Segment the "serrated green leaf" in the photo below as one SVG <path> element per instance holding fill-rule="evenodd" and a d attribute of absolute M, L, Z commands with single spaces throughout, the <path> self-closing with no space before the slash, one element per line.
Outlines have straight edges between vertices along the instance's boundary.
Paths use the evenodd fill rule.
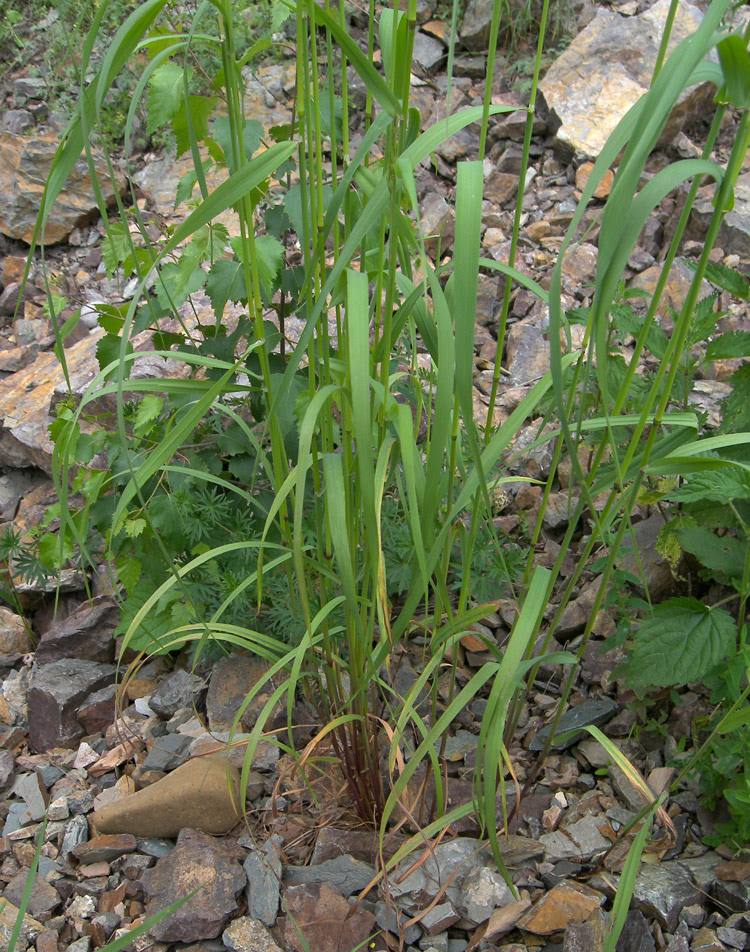
<path fill-rule="evenodd" d="M 247 289 L 245 281 L 245 273 L 243 263 L 237 260 L 230 261 L 221 259 L 215 262 L 209 271 L 206 283 L 206 292 L 211 301 L 215 316 L 222 317 L 227 301 L 238 302 L 247 300 Z"/>
<path fill-rule="evenodd" d="M 40 539 L 38 545 L 38 554 L 39 560 L 45 568 L 56 570 L 60 569 L 63 565 L 73 554 L 73 544 L 67 537 L 63 540 L 60 536 L 54 533 L 46 533 Z"/>
<path fill-rule="evenodd" d="M 734 583 L 738 582 L 743 575 L 747 544 L 732 536 L 718 536 L 708 528 L 702 527 L 689 528 L 684 526 L 676 531 L 675 535 L 685 551 L 689 552 L 707 569 L 719 578 L 728 578 Z"/>
<path fill-rule="evenodd" d="M 184 93 L 184 78 L 185 70 L 175 62 L 168 60 L 156 69 L 149 80 L 147 135 L 151 135 L 161 127 L 170 122 L 177 111 Z"/>
<path fill-rule="evenodd" d="M 177 208 L 181 204 L 191 198 L 193 190 L 198 180 L 198 175 L 195 166 L 181 177 L 178 183 L 175 195 L 174 208 Z M 213 167 L 215 161 L 211 158 L 206 158 L 201 164 L 204 175 Z"/>
<path fill-rule="evenodd" d="M 130 240 L 126 223 L 112 222 L 102 242 L 102 258 L 107 274 L 111 278 L 130 252 Z"/>
<path fill-rule="evenodd" d="M 189 109 L 195 137 L 200 142 L 208 136 L 208 121 L 218 101 L 217 97 L 206 97 L 191 95 L 186 106 L 184 97 L 181 101 L 172 121 L 172 126 L 176 139 L 177 148 L 176 153 L 178 158 L 190 149 L 190 136 L 188 131 L 187 110 Z"/>
<path fill-rule="evenodd" d="M 737 634 L 735 622 L 729 613 L 719 608 L 712 608 L 693 598 L 674 598 L 655 607 L 651 616 L 644 620 L 635 636 L 634 645 L 627 662 L 625 680 L 628 685 L 635 688 L 682 685 L 697 682 L 713 667 L 723 661 L 734 648 Z"/>
<path fill-rule="evenodd" d="M 145 394 L 139 404 L 135 415 L 134 424 L 134 429 L 137 435 L 144 435 L 161 412 L 164 402 L 163 398 L 156 394 Z"/>
<path fill-rule="evenodd" d="M 709 342 L 706 349 L 706 360 L 712 360 L 741 358 L 750 356 L 750 331 L 734 331 L 725 333 Z"/>
<path fill-rule="evenodd" d="M 713 333 L 717 319 L 723 315 L 715 310 L 718 294 L 714 292 L 699 301 L 691 320 L 688 338 L 688 346 L 704 341 Z"/>
<path fill-rule="evenodd" d="M 135 591 L 141 576 L 142 570 L 141 562 L 137 558 L 130 556 L 122 556 L 116 559 L 115 564 L 118 579 L 125 589 L 128 595 Z"/>
<path fill-rule="evenodd" d="M 160 306 L 166 310 L 179 307 L 186 302 L 190 294 L 199 290 L 205 284 L 207 275 L 201 267 L 196 267 L 188 255 L 183 255 L 179 262 L 164 264 L 159 273 L 159 279 L 155 285 L 156 296 Z"/>
<path fill-rule="evenodd" d="M 119 360 L 120 354 L 120 337 L 112 334 L 105 334 L 97 344 L 96 355 L 100 370 L 102 371 L 110 364 Z M 131 354 L 133 351 L 132 344 L 127 341 L 126 348 L 126 354 Z M 127 377 L 129 373 L 129 365 L 124 365 L 122 369 L 123 374 Z"/>
<path fill-rule="evenodd" d="M 750 473 L 741 466 L 730 466 L 714 470 L 708 470 L 690 475 L 689 479 L 678 488 L 669 492 L 667 498 L 672 502 L 693 503 L 713 501 L 725 504 L 731 500 L 750 499 Z"/>
<path fill-rule="evenodd" d="M 230 173 L 236 172 L 238 166 L 234 159 L 234 151 L 232 145 L 232 133 L 229 117 L 223 116 L 215 120 L 211 126 L 212 137 L 221 148 Z M 243 138 L 245 157 L 249 160 L 257 150 L 260 144 L 260 140 L 264 130 L 262 125 L 258 120 L 247 119 L 243 128 Z"/>
<path fill-rule="evenodd" d="M 278 286 L 279 276 L 284 260 L 284 247 L 278 239 L 270 235 L 262 235 L 256 239 L 256 248 L 258 260 L 259 276 L 267 296 L 270 300 Z"/>
<path fill-rule="evenodd" d="M 744 364 L 731 376 L 732 391 L 721 403 L 722 421 L 718 429 L 718 433 L 727 434 L 750 431 L 750 364 Z"/>
<path fill-rule="evenodd" d="M 127 519 L 124 521 L 123 528 L 126 534 L 130 538 L 135 538 L 141 535 L 147 526 L 146 520 L 140 517 L 132 519 Z"/>
<path fill-rule="evenodd" d="M 750 299 L 750 281 L 737 271 L 722 264 L 709 263 L 706 267 L 705 276 L 710 283 L 728 292 L 734 296 L 746 300 Z M 693 271 L 697 270 L 698 260 L 687 259 L 682 262 Z"/>

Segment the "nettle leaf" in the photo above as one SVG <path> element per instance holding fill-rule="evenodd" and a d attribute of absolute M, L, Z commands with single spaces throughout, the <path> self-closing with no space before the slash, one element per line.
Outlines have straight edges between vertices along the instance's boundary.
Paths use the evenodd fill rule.
<path fill-rule="evenodd" d="M 230 173 L 234 173 L 237 169 L 237 164 L 234 160 L 234 151 L 232 145 L 231 123 L 228 116 L 222 116 L 214 121 L 211 126 L 212 136 L 221 148 Z M 249 160 L 257 150 L 260 144 L 260 140 L 264 130 L 262 125 L 258 120 L 247 119 L 243 128 L 243 138 L 245 157 Z"/>
<path fill-rule="evenodd" d="M 170 122 L 177 111 L 184 93 L 184 84 L 185 70 L 175 62 L 167 61 L 156 69 L 149 80 L 147 135 L 152 135 L 156 130 Z"/>
<path fill-rule="evenodd" d="M 134 592 L 140 580 L 142 569 L 141 563 L 137 558 L 130 556 L 121 556 L 114 561 L 118 579 L 128 595 Z"/>
<path fill-rule="evenodd" d="M 208 134 L 208 121 L 218 101 L 217 97 L 206 97 L 191 95 L 188 100 L 187 107 L 183 97 L 172 121 L 172 126 L 176 139 L 177 148 L 176 153 L 178 158 L 190 149 L 190 137 L 188 129 L 187 112 L 189 111 L 195 137 L 198 141 L 204 140 Z"/>
<path fill-rule="evenodd" d="M 174 206 L 175 210 L 182 203 L 187 201 L 191 198 L 193 190 L 198 180 L 197 170 L 193 167 L 180 178 L 176 189 Z M 213 167 L 214 162 L 210 157 L 201 162 L 204 175 Z"/>
<path fill-rule="evenodd" d="M 622 335 L 630 334 L 636 339 L 641 332 L 644 322 L 644 318 L 636 314 L 630 307 L 619 306 L 614 308 L 612 317 L 614 325 Z M 665 331 L 653 322 L 646 336 L 645 347 L 657 358 L 664 359 L 669 341 Z"/>
<path fill-rule="evenodd" d="M 737 584 L 742 579 L 747 545 L 731 535 L 720 537 L 706 527 L 681 527 L 675 531 L 674 535 L 684 550 L 690 553 L 707 569 L 718 578 L 728 578 Z"/>
<path fill-rule="evenodd" d="M 118 268 L 130 253 L 131 243 L 126 223 L 121 222 L 113 222 L 102 242 L 102 258 L 107 274 L 111 278 Z"/>
<path fill-rule="evenodd" d="M 721 264 L 710 263 L 706 266 L 705 275 L 706 279 L 712 284 L 743 300 L 750 300 L 750 281 L 738 271 Z M 697 271 L 698 261 L 691 259 L 683 259 L 683 263 L 693 271 Z"/>
<path fill-rule="evenodd" d="M 122 527 L 129 538 L 137 538 L 147 527 L 147 523 L 145 519 L 139 517 L 132 519 L 126 519 Z"/>
<path fill-rule="evenodd" d="M 246 301 L 248 296 L 246 284 L 244 267 L 241 261 L 237 260 L 230 261 L 222 259 L 215 262 L 209 271 L 206 283 L 206 292 L 211 301 L 214 312 L 217 317 L 222 316 L 228 300 L 235 302 Z"/>
<path fill-rule="evenodd" d="M 165 309 L 177 308 L 184 304 L 190 294 L 199 290 L 205 284 L 207 276 L 201 267 L 196 267 L 185 254 L 179 262 L 165 264 L 159 273 L 159 280 L 155 285 L 155 290 L 158 302 Z"/>
<path fill-rule="evenodd" d="M 732 391 L 721 403 L 722 421 L 718 430 L 719 433 L 735 433 L 750 430 L 750 364 L 745 364 L 736 371 L 731 377 Z"/>
<path fill-rule="evenodd" d="M 750 331 L 733 331 L 721 335 L 708 343 L 706 350 L 706 360 L 712 360 L 750 357 Z"/>
<path fill-rule="evenodd" d="M 284 197 L 283 202 L 285 210 L 294 230 L 302 242 L 304 236 L 303 225 L 302 191 L 299 185 L 294 185 L 289 189 Z M 323 208 L 326 210 L 334 192 L 328 184 L 323 187 Z M 308 226 L 311 227 L 309 202 L 307 212 Z"/>
<path fill-rule="evenodd" d="M 284 261 L 284 247 L 278 239 L 270 235 L 263 235 L 256 239 L 256 247 L 258 259 L 258 266 L 260 279 L 269 298 L 273 295 L 278 286 L 279 275 Z"/>
<path fill-rule="evenodd" d="M 666 498 L 673 502 L 692 503 L 701 503 L 709 500 L 725 504 L 729 501 L 739 499 L 750 500 L 750 473 L 741 466 L 727 466 L 710 470 L 706 470 L 690 475 L 688 480 L 679 487 L 669 492 Z"/>
<path fill-rule="evenodd" d="M 150 430 L 152 424 L 158 417 L 161 412 L 164 402 L 163 398 L 155 394 L 146 394 L 141 400 L 135 415 L 134 422 L 134 429 L 137 435 L 143 435 Z"/>
<path fill-rule="evenodd" d="M 718 294 L 714 292 L 699 301 L 690 322 L 689 345 L 704 341 L 713 333 L 717 321 L 723 314 L 715 310 Z"/>
<path fill-rule="evenodd" d="M 40 538 L 38 546 L 38 554 L 39 560 L 45 568 L 55 570 L 60 569 L 73 554 L 73 544 L 67 537 L 63 538 L 54 533 L 47 533 Z"/>
<path fill-rule="evenodd" d="M 694 598 L 673 598 L 655 607 L 650 617 L 645 618 L 635 636 L 634 645 L 626 664 L 625 683 L 634 688 L 682 685 L 697 682 L 712 668 L 723 661 L 734 649 L 737 635 L 736 625 L 731 615 L 723 609 L 709 607 Z"/>
<path fill-rule="evenodd" d="M 112 334 L 105 334 L 98 342 L 96 350 L 96 355 L 100 370 L 102 371 L 110 364 L 119 360 L 121 341 L 120 337 Z M 128 341 L 126 345 L 126 355 L 133 352 L 132 344 Z M 129 365 L 123 365 L 123 377 L 129 376 Z"/>

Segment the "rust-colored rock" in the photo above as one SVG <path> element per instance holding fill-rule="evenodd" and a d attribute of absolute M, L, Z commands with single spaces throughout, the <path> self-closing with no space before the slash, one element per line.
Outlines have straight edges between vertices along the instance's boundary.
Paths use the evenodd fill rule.
<path fill-rule="evenodd" d="M 4 199 L 0 207 L 0 232 L 11 238 L 31 243 L 47 178 L 59 144 L 56 136 L 22 136 L 3 131 L 0 135 L 0 184 Z M 44 245 L 64 241 L 73 229 L 98 215 L 98 208 L 86 159 L 82 156 L 77 163 L 48 217 L 43 238 Z M 115 196 L 104 159 L 95 153 L 95 169 L 107 204 L 114 201 Z M 118 175 L 117 187 L 120 192 L 124 189 L 124 180 Z"/>
<path fill-rule="evenodd" d="M 287 947 L 303 952 L 304 947 L 297 930 L 304 938 L 306 947 L 317 952 L 345 952 L 361 946 L 374 930 L 375 920 L 373 914 L 361 907 L 352 912 L 349 901 L 324 882 L 290 887 L 284 892 L 284 904 L 288 914 L 285 936 Z"/>
<path fill-rule="evenodd" d="M 175 838 L 182 829 L 200 830 L 206 833 L 223 834 L 233 827 L 239 820 L 239 771 L 222 757 L 192 759 L 160 780 L 130 796 L 105 805 L 92 814 L 93 825 L 101 833 L 131 833 L 138 837 Z"/>
<path fill-rule="evenodd" d="M 596 16 L 551 66 L 540 85 L 540 89 L 550 109 L 554 111 L 563 123 L 556 133 L 559 144 L 569 151 L 594 158 L 599 154 L 608 137 L 623 116 L 649 87 L 665 20 L 670 4 L 669 0 L 660 0 L 639 16 L 624 18 L 610 9 L 598 9 Z M 667 125 L 664 136 L 670 140 L 689 116 L 695 117 L 713 98 L 715 87 L 706 84 L 683 93 Z M 671 37 L 670 51 L 699 25 L 703 15 L 698 7 L 684 1 L 680 4 Z"/>
<path fill-rule="evenodd" d="M 518 922 L 518 928 L 539 935 L 550 935 L 565 930 L 570 923 L 583 923 L 603 904 L 605 898 L 602 894 L 579 884 L 571 882 L 564 882 L 556 886 L 540 899 Z"/>
<path fill-rule="evenodd" d="M 239 863 L 245 852 L 233 843 L 222 842 L 198 830 L 184 829 L 179 836 L 174 850 L 157 862 L 156 866 L 143 874 L 142 881 L 149 899 L 146 911 L 149 916 L 157 914 L 195 890 L 195 895 L 186 903 L 150 928 L 149 934 L 159 942 L 194 942 L 218 937 L 237 910 L 237 897 L 245 887 L 246 877 Z"/>

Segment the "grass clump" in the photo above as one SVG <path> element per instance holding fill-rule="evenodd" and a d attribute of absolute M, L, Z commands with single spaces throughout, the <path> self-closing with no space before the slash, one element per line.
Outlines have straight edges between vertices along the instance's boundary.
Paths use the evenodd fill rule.
<path fill-rule="evenodd" d="M 92 519 L 132 610 L 124 615 L 124 646 L 154 652 L 192 647 L 197 657 L 212 644 L 249 649 L 268 659 L 277 688 L 252 732 L 244 778 L 271 707 L 304 693 L 319 715 L 321 730 L 303 756 L 282 740 L 301 768 L 333 751 L 354 813 L 384 834 L 419 771 L 429 771 L 434 787 L 428 833 L 435 836 L 473 809 L 501 868 L 496 795 L 513 771 L 508 751 L 527 694 L 543 661 L 563 664 L 561 715 L 610 584 L 647 479 L 742 467 L 728 455 L 749 438 L 734 431 L 714 440 L 701 436 L 701 420 L 685 404 L 688 343 L 709 311 L 698 293 L 750 139 L 750 57 L 741 36 L 720 38 L 720 62 L 706 62 L 730 0 L 713 0 L 697 33 L 657 67 L 651 90 L 619 123 L 594 166 L 546 291 L 513 268 L 548 6 L 542 7 L 509 265 L 481 257 L 483 168 L 488 118 L 511 107 L 491 105 L 463 110 L 424 132 L 409 100 L 416 3 L 370 18 L 368 43 L 382 52 L 380 71 L 347 32 L 345 10 L 305 1 L 271 8 L 275 24 L 294 18 L 298 89 L 289 123 L 267 130 L 244 112 L 245 69 L 266 49 L 262 38 L 247 45 L 228 2 L 212 3 L 216 29 L 199 37 L 158 24 L 165 0 L 146 0 L 124 21 L 98 70 L 89 57 L 80 70 L 90 81 L 59 152 L 47 191 L 47 208 L 98 124 L 110 89 L 127 62 L 145 57 L 126 125 L 126 140 L 141 98 L 147 102 L 151 127 L 170 122 L 179 154 L 191 154 L 195 166 L 179 186 L 189 210 L 183 221 L 156 240 L 139 218 L 136 202 L 109 226 L 104 260 L 138 279 L 133 302 L 101 313 L 100 371 L 79 402 L 66 405 L 54 426 L 64 542 L 86 556 Z M 551 372 L 531 388 L 503 424 L 493 425 L 499 362 L 486 418 L 476 420 L 473 397 L 474 337 L 479 268 L 497 268 L 508 282 L 496 336 L 502 354 L 512 283 L 519 280 L 549 306 Z M 712 81 L 720 93 L 712 134 L 717 132 L 729 101 L 741 112 L 733 151 L 726 170 L 705 158 L 666 166 L 641 188 L 642 174 L 677 99 L 698 77 Z M 454 257 L 435 262 L 425 251 L 414 172 L 445 138 L 474 123 L 480 123 L 479 159 L 457 167 Z M 506 467 L 509 448 L 522 427 L 545 416 L 539 439 L 550 442 L 553 461 L 527 548 L 512 547 L 494 525 L 491 490 L 516 479 Z M 691 189 L 656 291 L 638 325 L 622 301 L 621 278 L 644 222 L 663 196 L 687 181 Z M 570 319 L 562 306 L 562 265 L 596 187 L 619 155 L 618 171 L 602 216 L 596 281 L 580 350 L 565 345 Z M 690 290 L 668 341 L 658 332 L 655 316 L 699 184 L 706 175 L 716 182 L 715 212 Z M 438 750 L 458 715 L 481 693 L 485 699 L 473 804 L 448 810 Z M 517 616 L 504 646 L 488 645 L 489 659 L 464 682 L 457 675 L 459 639 L 507 593 L 516 600 Z M 602 580 L 577 652 L 550 652 L 553 635 L 586 566 L 602 550 Z M 547 502 L 563 455 L 571 460 L 570 514 L 557 557 L 549 569 L 534 560 Z M 395 657 L 416 633 L 426 646 L 423 667 L 405 698 L 396 694 L 390 674 Z M 183 375 L 143 381 L 136 373 L 135 337 L 150 332 L 154 356 L 183 365 Z M 349 68 L 357 73 L 369 92 L 363 138 L 349 141 Z M 221 63 L 207 90 L 192 87 L 194 42 Z M 691 654 L 712 645 L 719 611 L 705 607 L 691 630 Z M 649 826 L 643 823 L 623 874 L 623 894 L 631 889 Z M 110 419 L 87 433 L 86 418 L 104 397 L 115 402 Z M 202 290 L 211 303 L 210 321 L 192 319 L 189 294 Z M 581 540 L 579 564 L 560 585 L 561 565 L 574 538 Z M 614 357 L 611 341 L 626 330 L 637 340 L 629 358 Z M 613 950 L 628 906 L 620 898 L 606 948 Z M 659 359 L 657 372 L 644 380 L 637 373 L 644 349 Z M 64 516 L 70 491 L 84 496 L 82 515 Z M 721 646 L 744 641 L 744 612 Z M 110 455 L 108 470 L 85 468 L 103 448 Z M 498 0 L 490 43 L 491 61 L 504 7 Z M 298 340 L 286 340 L 285 322 L 294 316 L 302 328 Z M 237 215 L 234 234 L 216 219 L 229 208 Z M 441 672 L 451 672 L 448 698 L 437 695 Z M 659 684 L 658 668 L 643 666 L 642 678 Z M 212 191 L 206 183 L 209 166 L 223 178 Z M 425 842 L 417 836 L 391 862 Z M 584 472 L 579 454 L 584 442 L 590 464 Z"/>

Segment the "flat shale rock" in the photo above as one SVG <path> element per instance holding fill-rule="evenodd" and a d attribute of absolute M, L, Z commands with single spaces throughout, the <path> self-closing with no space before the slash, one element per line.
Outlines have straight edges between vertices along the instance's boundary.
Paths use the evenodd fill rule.
<path fill-rule="evenodd" d="M 21 617 L 6 607 L 0 605 L 0 664 L 7 666 L 13 665 L 32 649 L 28 630 Z"/>
<path fill-rule="evenodd" d="M 232 729 L 237 712 L 245 697 L 258 681 L 267 675 L 268 664 L 260 659 L 234 653 L 216 663 L 211 673 L 206 701 L 206 711 L 211 734 Z M 242 715 L 241 726 L 249 731 L 254 727 L 257 716 L 275 689 L 269 681 L 255 696 Z"/>
<path fill-rule="evenodd" d="M 7 950 L 10 946 L 10 938 L 16 924 L 20 909 L 9 901 L 4 903 L 0 909 L 0 948 Z M 16 950 L 24 950 L 32 946 L 35 940 L 46 929 L 42 923 L 28 914 L 24 916 L 19 938 L 19 942 L 16 946 Z"/>
<path fill-rule="evenodd" d="M 113 681 L 116 673 L 113 665 L 74 659 L 64 659 L 33 669 L 28 696 L 29 742 L 33 751 L 41 753 L 53 747 L 72 747 L 84 734 L 84 729 L 77 719 L 77 709 L 89 695 Z"/>
<path fill-rule="evenodd" d="M 597 854 L 607 850 L 612 844 L 603 836 L 598 827 L 606 818 L 599 818 L 590 814 L 581 819 L 562 830 L 542 835 L 539 839 L 540 844 L 544 846 L 546 861 L 554 863 L 560 860 L 569 860 L 581 862 L 585 862 L 591 859 Z"/>
<path fill-rule="evenodd" d="M 39 666 L 73 656 L 79 659 L 106 663 L 114 661 L 115 644 L 114 633 L 120 619 L 120 612 L 117 606 L 111 599 L 104 597 L 96 597 L 91 603 L 87 602 L 66 618 L 56 622 L 43 633 L 35 653 L 35 661 Z"/>
<path fill-rule="evenodd" d="M 60 141 L 56 136 L 23 136 L 4 131 L 0 136 L 0 186 L 4 199 L 0 207 L 0 232 L 11 238 L 31 243 L 47 178 Z M 43 237 L 44 245 L 64 241 L 73 229 L 99 214 L 87 161 L 83 155 L 76 164 L 48 217 Z M 103 158 L 95 153 L 95 169 L 107 203 L 114 201 L 115 196 Z M 124 189 L 124 180 L 118 174 L 117 187 L 120 192 Z"/>
<path fill-rule="evenodd" d="M 557 114 L 562 123 L 556 134 L 558 142 L 566 151 L 594 158 L 598 156 L 610 134 L 623 116 L 648 89 L 670 0 L 659 0 L 649 10 L 635 17 L 623 17 L 608 9 L 598 9 L 596 16 L 552 65 L 541 82 L 540 89 L 551 111 Z M 713 86 L 690 90 L 681 97 L 667 125 L 665 136 L 670 139 L 677 133 L 688 116 L 698 116 L 704 105 L 710 103 L 715 91 Z M 683 0 L 678 9 L 670 49 L 696 29 L 702 18 L 701 10 Z"/>
<path fill-rule="evenodd" d="M 287 947 L 302 952 L 307 949 L 317 952 L 348 952 L 361 946 L 375 930 L 375 916 L 361 906 L 353 912 L 349 902 L 327 884 L 318 883 L 288 887 L 284 893 L 285 906 L 289 914 L 284 936 Z M 297 928 L 305 938 L 306 946 L 301 943 Z M 293 916 L 295 925 L 291 921 Z"/>
<path fill-rule="evenodd" d="M 542 897 L 518 922 L 518 928 L 539 935 L 550 935 L 565 930 L 570 923 L 583 923 L 595 912 L 599 909 L 605 900 L 605 896 L 587 887 L 573 882 L 565 882 L 556 886 Z"/>
<path fill-rule="evenodd" d="M 150 929 L 149 934 L 159 942 L 194 942 L 219 936 L 237 909 L 237 896 L 245 888 L 246 879 L 239 862 L 242 856 L 242 850 L 235 845 L 221 842 L 198 830 L 184 829 L 179 836 L 174 850 L 143 874 L 142 880 L 148 899 L 147 916 L 158 913 L 196 889 L 195 895 L 186 903 Z"/>
<path fill-rule="evenodd" d="M 240 917 L 232 922 L 222 935 L 223 945 L 235 952 L 282 952 L 264 924 L 249 917 Z"/>
<path fill-rule="evenodd" d="M 183 828 L 192 828 L 215 834 L 224 834 L 238 822 L 239 816 L 235 807 L 239 802 L 239 772 L 222 757 L 192 759 L 162 779 L 130 796 L 106 805 L 93 813 L 92 820 L 94 826 L 100 833 L 131 833 L 138 837 L 161 838 L 174 838 Z"/>
<path fill-rule="evenodd" d="M 647 916 L 656 919 L 665 931 L 672 933 L 677 926 L 679 914 L 683 907 L 700 902 L 703 894 L 701 889 L 692 883 L 689 870 L 677 861 L 669 861 L 656 866 L 643 864 L 635 882 L 632 903 Z"/>
<path fill-rule="evenodd" d="M 53 444 L 47 431 L 54 418 L 50 413 L 51 400 L 56 387 L 63 382 L 64 378 L 60 363 L 54 353 L 46 352 L 39 355 L 31 365 L 0 381 L 0 465 L 20 468 L 36 466 L 51 475 Z M 97 331 L 66 349 L 66 359 L 70 375 L 86 372 L 92 380 L 99 369 L 96 357 L 96 348 L 103 331 Z"/>

